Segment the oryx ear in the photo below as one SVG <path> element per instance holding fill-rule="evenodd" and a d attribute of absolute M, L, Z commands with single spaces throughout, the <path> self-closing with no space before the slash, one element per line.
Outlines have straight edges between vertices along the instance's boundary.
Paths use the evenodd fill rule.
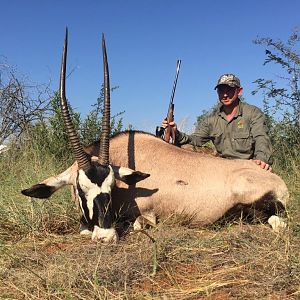
<path fill-rule="evenodd" d="M 112 166 L 114 173 L 116 179 L 120 180 L 125 183 L 129 185 L 132 185 L 140 181 L 145 179 L 150 176 L 150 174 L 139 172 L 141 171 L 135 171 L 131 169 L 123 167 Z"/>
<path fill-rule="evenodd" d="M 49 198 L 56 190 L 57 189 L 53 186 L 49 186 L 43 183 L 39 184 L 37 184 L 27 189 L 22 190 L 21 193 L 26 196 L 37 198 Z"/>

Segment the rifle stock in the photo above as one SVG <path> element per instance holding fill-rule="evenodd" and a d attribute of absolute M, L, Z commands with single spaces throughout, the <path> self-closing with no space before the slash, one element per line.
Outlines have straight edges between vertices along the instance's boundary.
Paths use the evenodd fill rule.
<path fill-rule="evenodd" d="M 172 138 L 172 142 L 174 145 L 175 141 L 175 133 L 171 126 L 170 127 L 169 123 L 174 121 L 174 104 L 172 103 L 170 103 L 168 111 L 167 118 L 168 125 L 166 129 L 165 128 L 164 136 L 164 140 L 169 143 L 171 136 Z"/>

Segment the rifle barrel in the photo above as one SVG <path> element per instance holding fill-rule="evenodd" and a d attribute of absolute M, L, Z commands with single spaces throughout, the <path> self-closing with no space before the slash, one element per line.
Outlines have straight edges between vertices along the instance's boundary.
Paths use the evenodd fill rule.
<path fill-rule="evenodd" d="M 173 102 L 176 88 L 178 78 L 181 62 L 181 60 L 177 60 L 177 65 L 175 78 L 174 82 L 171 96 L 170 100 L 170 104 L 174 103 Z"/>

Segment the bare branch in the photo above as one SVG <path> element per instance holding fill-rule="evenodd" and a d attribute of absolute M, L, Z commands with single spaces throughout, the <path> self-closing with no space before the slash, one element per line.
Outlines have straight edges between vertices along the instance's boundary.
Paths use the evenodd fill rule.
<path fill-rule="evenodd" d="M 41 114 L 44 114 L 48 107 L 51 95 L 49 85 L 30 84 L 28 80 L 18 73 L 16 69 L 6 63 L 1 62 L 0 65 L 0 143 L 1 143 L 10 138 L 20 136 L 28 124 L 40 118 Z"/>

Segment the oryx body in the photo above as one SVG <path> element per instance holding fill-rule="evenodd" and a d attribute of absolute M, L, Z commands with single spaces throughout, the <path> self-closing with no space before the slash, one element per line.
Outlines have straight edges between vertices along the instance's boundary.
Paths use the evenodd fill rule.
<path fill-rule="evenodd" d="M 135 187 L 127 187 L 121 182 L 117 182 L 117 187 L 113 192 L 114 202 L 123 207 L 125 201 L 130 203 L 130 207 L 137 207 L 133 214 L 149 215 L 152 210 L 157 216 L 169 216 L 173 214 L 182 214 L 190 218 L 191 222 L 203 225 L 211 224 L 220 218 L 227 212 L 237 206 L 252 206 L 266 213 L 266 217 L 276 212 L 276 207 L 285 207 L 288 200 L 288 190 L 286 185 L 280 177 L 273 173 L 263 170 L 251 161 L 245 160 L 230 160 L 185 150 L 166 143 L 152 135 L 140 132 L 129 131 L 118 135 L 111 139 L 110 146 L 110 159 L 112 164 L 140 170 L 151 175 L 147 180 L 137 183 Z M 86 150 L 95 152 L 97 147 L 91 146 Z"/>
<path fill-rule="evenodd" d="M 205 225 L 213 223 L 230 211 L 237 207 L 254 208 L 266 219 L 275 214 L 277 210 L 285 207 L 288 200 L 288 190 L 283 180 L 276 174 L 263 170 L 251 161 L 243 160 L 229 160 L 186 150 L 173 146 L 150 134 L 134 131 L 129 131 L 115 135 L 110 141 L 110 163 L 114 166 L 121 166 L 139 170 L 152 175 L 145 180 L 137 183 L 133 186 L 128 186 L 118 180 L 112 192 L 112 201 L 113 213 L 118 213 L 131 220 L 142 217 L 151 223 L 155 223 L 155 216 L 166 217 L 179 214 L 187 218 L 191 224 L 200 225 Z M 42 184 L 44 189 L 51 188 L 51 193 L 68 183 L 74 185 L 74 175 L 77 167 L 76 162 L 72 167 L 60 175 L 46 179 Z M 89 155 L 98 156 L 99 142 L 84 148 Z M 37 185 L 28 190 L 30 194 L 36 197 L 40 197 L 41 186 Z M 119 178 L 118 167 L 114 167 L 115 172 Z M 136 221 L 137 229 L 140 225 Z"/>

